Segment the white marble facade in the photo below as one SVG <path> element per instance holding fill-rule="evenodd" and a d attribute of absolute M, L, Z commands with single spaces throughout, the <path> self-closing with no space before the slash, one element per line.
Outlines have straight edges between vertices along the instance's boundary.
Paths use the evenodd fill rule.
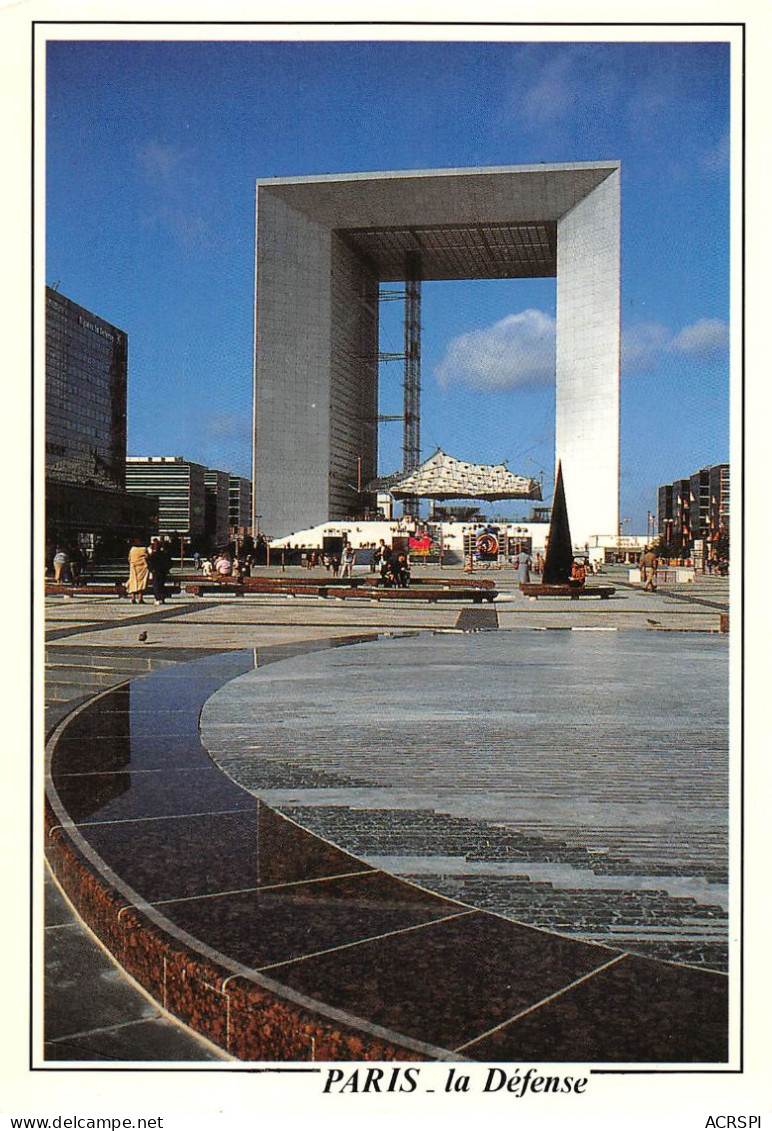
<path fill-rule="evenodd" d="M 573 542 L 581 545 L 596 535 L 615 535 L 618 529 L 620 324 L 620 168 L 617 162 L 340 175 L 260 181 L 257 186 L 254 473 L 254 507 L 262 528 L 275 538 L 351 513 L 356 505 L 355 484 L 375 476 L 377 460 L 377 297 L 379 281 L 400 280 L 388 251 L 395 233 L 413 233 L 421 248 L 423 278 L 557 276 L 556 460 L 562 460 Z M 507 229 L 510 244 L 526 226 L 530 234 L 521 247 L 530 253 L 530 240 L 542 239 L 535 264 L 501 250 L 486 274 L 484 229 Z M 453 260 L 432 255 L 428 245 L 461 228 L 471 248 L 466 262 L 456 246 Z"/>

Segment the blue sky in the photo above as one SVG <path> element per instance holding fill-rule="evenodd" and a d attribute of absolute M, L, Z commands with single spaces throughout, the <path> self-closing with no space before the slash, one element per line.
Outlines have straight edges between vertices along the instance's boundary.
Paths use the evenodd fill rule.
<path fill-rule="evenodd" d="M 621 510 L 631 532 L 644 532 L 658 485 L 729 457 L 728 341 L 729 46 L 721 43 L 682 44 L 51 42 L 47 53 L 47 283 L 129 333 L 129 454 L 177 454 L 239 474 L 250 475 L 255 178 L 344 172 L 607 160 L 622 161 L 622 293 Z M 554 468 L 554 280 L 423 284 L 422 455 L 438 446 L 467 461 L 506 462 L 517 474 L 543 473 L 549 498 Z M 401 350 L 400 303 L 384 304 L 381 349 Z M 381 471 L 400 466 L 400 425 L 381 425 Z M 382 412 L 399 412 L 399 362 L 382 366 Z M 504 513 L 524 514 L 524 505 L 512 504 Z"/>

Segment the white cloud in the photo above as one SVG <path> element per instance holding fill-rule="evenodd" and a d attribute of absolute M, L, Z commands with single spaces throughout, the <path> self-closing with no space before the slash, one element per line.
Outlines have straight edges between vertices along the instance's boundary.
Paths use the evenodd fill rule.
<path fill-rule="evenodd" d="M 674 338 L 673 345 L 676 351 L 703 359 L 714 356 L 728 347 L 728 327 L 723 321 L 716 319 L 701 319 L 695 323 L 682 329 Z"/>
<path fill-rule="evenodd" d="M 520 108 L 524 122 L 534 128 L 543 128 L 553 124 L 560 119 L 573 107 L 576 96 L 576 77 L 573 73 L 573 62 L 568 53 L 560 53 L 543 67 L 535 81 L 521 93 Z"/>
<path fill-rule="evenodd" d="M 721 137 L 716 145 L 703 156 L 702 163 L 703 167 L 712 172 L 722 172 L 727 170 L 729 166 L 731 148 L 730 143 L 730 136 L 728 132 Z"/>
<path fill-rule="evenodd" d="M 152 140 L 140 148 L 137 153 L 138 162 L 143 173 L 151 183 L 167 187 L 174 178 L 182 164 L 182 156 L 176 147 L 156 140 Z"/>
<path fill-rule="evenodd" d="M 252 414 L 244 412 L 236 413 L 224 411 L 215 411 L 206 415 L 203 424 L 205 431 L 209 437 L 219 440 L 224 439 L 228 440 L 235 439 L 241 441 L 247 440 L 251 437 L 252 421 Z"/>
<path fill-rule="evenodd" d="M 728 326 L 724 321 L 717 319 L 701 319 L 674 332 L 658 322 L 639 323 L 624 331 L 622 345 L 622 368 L 625 375 L 649 371 L 657 365 L 665 355 L 681 354 L 703 361 L 717 357 L 728 348 Z"/>
<path fill-rule="evenodd" d="M 153 139 L 136 150 L 136 162 L 148 188 L 140 218 L 141 226 L 147 230 L 159 229 L 171 234 L 185 251 L 195 252 L 222 246 L 221 240 L 215 238 L 208 220 L 203 217 L 194 201 L 195 191 L 191 189 L 191 177 L 185 175 L 186 157 L 183 151 L 176 146 Z"/>
<path fill-rule="evenodd" d="M 650 369 L 662 353 L 666 350 L 671 339 L 671 333 L 668 328 L 657 322 L 644 322 L 631 327 L 624 332 L 622 340 L 622 368 L 624 373 L 638 373 Z"/>
<path fill-rule="evenodd" d="M 456 383 L 487 390 L 506 390 L 518 387 L 549 383 L 555 377 L 555 319 L 544 311 L 528 309 L 519 313 L 510 315 L 491 326 L 460 335 L 452 340 L 435 372 L 440 385 L 445 386 Z"/>
<path fill-rule="evenodd" d="M 502 391 L 551 383 L 555 376 L 556 321 L 549 313 L 534 308 L 510 315 L 490 326 L 468 332 L 451 340 L 435 372 L 439 385 L 459 384 L 483 391 Z M 728 348 L 728 327 L 724 321 L 705 318 L 675 331 L 656 321 L 642 322 L 625 329 L 622 339 L 622 373 L 627 376 L 653 371 L 667 355 L 679 354 L 702 361 L 718 356 Z"/>

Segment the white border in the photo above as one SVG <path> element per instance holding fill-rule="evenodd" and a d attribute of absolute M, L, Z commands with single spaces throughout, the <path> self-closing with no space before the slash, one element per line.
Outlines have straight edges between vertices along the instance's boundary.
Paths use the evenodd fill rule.
<path fill-rule="evenodd" d="M 744 1071 L 736 1074 L 670 1073 L 595 1077 L 582 1101 L 538 1098 L 515 1101 L 505 1095 L 435 1095 L 421 1103 L 416 1095 L 321 1097 L 312 1077 L 254 1075 L 251 1071 L 211 1074 L 201 1068 L 180 1078 L 175 1071 L 116 1073 L 27 1071 L 27 932 L 5 929 L 6 1008 L 0 1034 L 3 1051 L 2 1110 L 18 1114 L 165 1114 L 164 1127 L 184 1126 L 175 1116 L 186 1112 L 185 1126 L 234 1125 L 289 1111 L 315 1114 L 314 1124 L 388 1111 L 412 1117 L 453 1113 L 520 1116 L 528 1112 L 528 1126 L 569 1127 L 618 1127 L 617 1115 L 625 1112 L 627 1127 L 650 1126 L 656 1112 L 658 1127 L 704 1127 L 708 1116 L 768 1115 L 771 1109 L 765 1057 L 766 1008 L 771 1004 L 763 971 L 769 948 L 769 916 L 759 880 L 765 789 L 771 783 L 768 759 L 761 763 L 753 710 L 762 702 L 763 672 L 753 663 L 766 623 L 757 594 L 758 571 L 746 570 L 747 633 L 746 646 L 746 903 Z M 213 27 L 48 24 L 48 38 L 330 40 L 379 38 L 392 40 L 669 41 L 706 41 L 731 37 L 737 46 L 734 62 L 732 209 L 733 564 L 732 703 L 733 750 L 737 750 L 740 716 L 740 648 L 739 493 L 742 451 L 739 330 L 744 305 L 740 285 L 742 217 L 739 206 L 742 171 L 737 151 L 742 132 L 738 23 L 747 22 L 748 121 L 753 130 L 746 168 L 748 251 L 747 460 L 747 533 L 750 545 L 757 495 L 749 480 L 766 438 L 754 367 L 765 363 L 760 348 L 767 315 L 766 287 L 758 286 L 767 237 L 762 220 L 768 210 L 765 192 L 770 170 L 767 104 L 771 21 L 764 3 L 702 3 L 699 7 L 678 1 L 665 4 L 582 4 L 581 17 L 586 20 L 639 19 L 638 27 L 353 26 Z M 2 307 L 13 333 L 4 335 L 7 358 L 13 341 L 17 378 L 7 394 L 15 421 L 28 419 L 29 403 L 25 381 L 29 318 L 29 100 L 32 21 L 115 19 L 274 19 L 277 9 L 264 4 L 144 4 L 52 2 L 9 5 L 0 10 L 1 92 L 3 96 L 3 151 L 9 161 L 3 190 L 9 254 L 3 281 Z M 17 864 L 2 894 L 22 925 L 28 896 L 28 873 L 20 846 L 28 843 L 26 799 L 30 782 L 24 752 L 28 720 L 22 711 L 17 742 L 8 742 L 9 780 L 4 793 L 15 811 L 2 822 L 2 860 Z M 30 622 L 22 601 L 12 600 L 6 608 L 6 635 L 15 671 L 4 673 L 4 692 L 10 703 L 23 704 Z M 399 3 L 376 8 L 390 19 L 469 20 L 468 5 Z M 18 517 L 11 529 L 26 531 L 24 435 L 8 445 Z M 509 21 L 534 19 L 533 6 L 517 3 L 474 5 L 475 19 Z M 545 21 L 576 19 L 576 5 L 543 3 L 537 17 Z M 281 15 L 295 19 L 318 19 L 322 5 L 298 4 Z M 325 20 L 352 18 L 352 4 L 338 3 L 323 7 Z M 738 894 L 739 823 L 732 829 L 733 889 Z M 39 606 L 34 628 L 38 665 L 42 665 L 42 611 Z M 37 227 L 37 278 L 42 281 L 42 227 Z M 38 98 L 36 132 L 41 139 L 43 104 Z M 731 785 L 736 796 L 740 785 L 737 758 Z M 35 191 L 41 204 L 44 180 L 38 171 Z M 38 504 L 35 529 L 39 540 L 42 514 Z M 353 18 L 366 17 L 373 10 L 357 8 Z M 735 950 L 731 970 L 736 977 L 739 959 Z M 708 20 L 736 27 L 707 27 Z M 614 1111 L 613 1121 L 598 1117 Z"/>

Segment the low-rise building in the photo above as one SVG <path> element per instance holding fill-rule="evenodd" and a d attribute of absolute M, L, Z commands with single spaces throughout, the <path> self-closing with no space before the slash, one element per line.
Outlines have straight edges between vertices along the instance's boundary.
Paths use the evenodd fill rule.
<path fill-rule="evenodd" d="M 181 539 L 195 548 L 205 542 L 205 473 L 207 469 L 202 465 L 178 456 L 129 456 L 126 461 L 126 489 L 134 494 L 155 497 L 158 501 L 158 531 L 162 537 Z"/>

